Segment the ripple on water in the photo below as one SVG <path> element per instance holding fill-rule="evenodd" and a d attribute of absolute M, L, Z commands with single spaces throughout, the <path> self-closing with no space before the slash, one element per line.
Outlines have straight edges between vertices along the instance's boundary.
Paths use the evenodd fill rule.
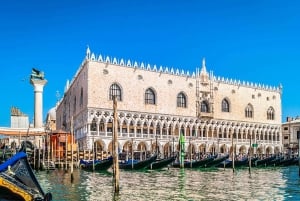
<path fill-rule="evenodd" d="M 275 168 L 253 169 L 249 175 L 248 169 L 238 169 L 233 173 L 231 169 L 207 169 L 203 170 L 185 169 L 176 169 L 170 168 L 169 170 L 137 172 L 125 171 L 120 171 L 120 194 L 115 196 L 113 193 L 112 176 L 111 170 L 101 173 L 93 172 L 87 172 L 76 169 L 74 171 L 74 180 L 71 184 L 70 173 L 65 173 L 64 170 L 56 170 L 48 173 L 44 172 L 37 172 L 37 176 L 43 188 L 46 192 L 51 192 L 55 201 L 75 200 L 100 201 L 112 200 L 121 201 L 160 200 L 160 201 L 171 200 L 181 201 L 216 200 L 300 200 L 299 186 L 300 182 L 297 167 L 291 167 L 287 168 Z"/>

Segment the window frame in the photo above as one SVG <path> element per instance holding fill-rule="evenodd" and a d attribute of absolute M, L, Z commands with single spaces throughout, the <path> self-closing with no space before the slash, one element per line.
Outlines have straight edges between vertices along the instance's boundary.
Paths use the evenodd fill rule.
<path fill-rule="evenodd" d="M 116 96 L 118 101 L 122 101 L 122 90 L 119 84 L 115 83 L 114 82 L 111 86 L 110 84 L 109 93 L 109 100 L 113 100 L 113 96 Z"/>
<path fill-rule="evenodd" d="M 182 92 L 180 92 L 177 96 L 177 107 L 186 108 L 187 108 L 187 100 L 186 95 Z"/>
<path fill-rule="evenodd" d="M 147 88 L 145 91 L 145 98 L 144 100 L 145 104 L 155 105 L 156 103 L 156 96 L 155 91 L 151 88 Z"/>

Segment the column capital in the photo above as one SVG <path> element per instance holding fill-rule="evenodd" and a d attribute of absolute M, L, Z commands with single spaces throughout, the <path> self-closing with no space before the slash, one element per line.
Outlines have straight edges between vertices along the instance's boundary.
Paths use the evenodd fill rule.
<path fill-rule="evenodd" d="M 34 86 L 34 91 L 43 92 L 43 87 L 46 85 L 47 81 L 48 80 L 42 79 L 44 80 L 34 79 L 30 79 L 30 84 Z"/>

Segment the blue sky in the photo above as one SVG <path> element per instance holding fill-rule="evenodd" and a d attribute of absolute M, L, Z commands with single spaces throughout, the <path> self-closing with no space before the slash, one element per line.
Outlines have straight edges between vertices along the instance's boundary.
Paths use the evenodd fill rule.
<path fill-rule="evenodd" d="M 22 112 L 28 114 L 32 123 L 33 117 L 34 94 L 33 88 L 29 83 L 29 76 L 33 67 L 43 71 L 48 82 L 44 89 L 44 119 L 48 110 L 54 106 L 57 100 L 56 94 L 58 90 L 62 97 L 66 81 L 72 79 L 84 57 L 88 45 L 93 53 L 135 60 L 142 62 L 193 71 L 201 65 L 202 57 L 206 58 L 207 69 L 213 71 L 215 75 L 235 79 L 275 86 L 283 85 L 282 103 L 283 121 L 288 116 L 294 117 L 300 114 L 300 87 L 299 83 L 300 51 L 300 1 L 270 0 L 234 0 L 150 1 L 135 0 L 127 1 L 83 1 L 79 0 L 61 1 L 56 0 L 48 1 L 39 0 L 35 1 L 10 0 L 0 2 L 0 45 L 1 89 L 0 126 L 10 126 L 10 106 L 17 106 Z"/>

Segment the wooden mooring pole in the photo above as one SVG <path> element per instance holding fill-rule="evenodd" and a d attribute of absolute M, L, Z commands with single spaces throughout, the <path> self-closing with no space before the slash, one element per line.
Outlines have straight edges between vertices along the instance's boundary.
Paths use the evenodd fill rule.
<path fill-rule="evenodd" d="M 73 147 L 74 141 L 73 143 L 74 139 L 74 135 L 73 137 L 74 132 L 72 131 L 74 131 L 73 126 L 73 117 L 72 115 L 71 122 L 71 134 L 70 132 L 71 136 L 71 162 L 70 166 L 71 170 L 71 181 L 72 183 L 74 179 L 73 170 L 73 165 L 74 167 L 73 160 Z"/>
<path fill-rule="evenodd" d="M 113 176 L 114 184 L 114 189 L 115 193 L 119 193 L 119 172 L 118 147 L 118 124 L 117 107 L 117 97 L 115 96 L 113 96 L 113 106 L 114 116 L 113 141 L 113 151 L 114 149 L 113 156 L 113 166 L 114 172 Z"/>
<path fill-rule="evenodd" d="M 249 156 L 249 173 L 251 173 L 251 162 L 252 164 L 251 160 L 252 154 L 251 155 L 252 151 L 251 139 L 252 137 L 250 133 L 250 140 L 249 153 L 248 158 Z"/>
<path fill-rule="evenodd" d="M 65 171 L 67 174 L 68 170 L 68 161 L 67 158 L 68 160 L 67 156 L 68 142 L 68 136 L 66 132 L 65 135 Z"/>
<path fill-rule="evenodd" d="M 237 147 L 234 146 L 233 139 L 233 135 L 234 133 L 231 134 L 232 140 L 232 169 L 234 173 L 235 171 L 235 148 Z"/>

